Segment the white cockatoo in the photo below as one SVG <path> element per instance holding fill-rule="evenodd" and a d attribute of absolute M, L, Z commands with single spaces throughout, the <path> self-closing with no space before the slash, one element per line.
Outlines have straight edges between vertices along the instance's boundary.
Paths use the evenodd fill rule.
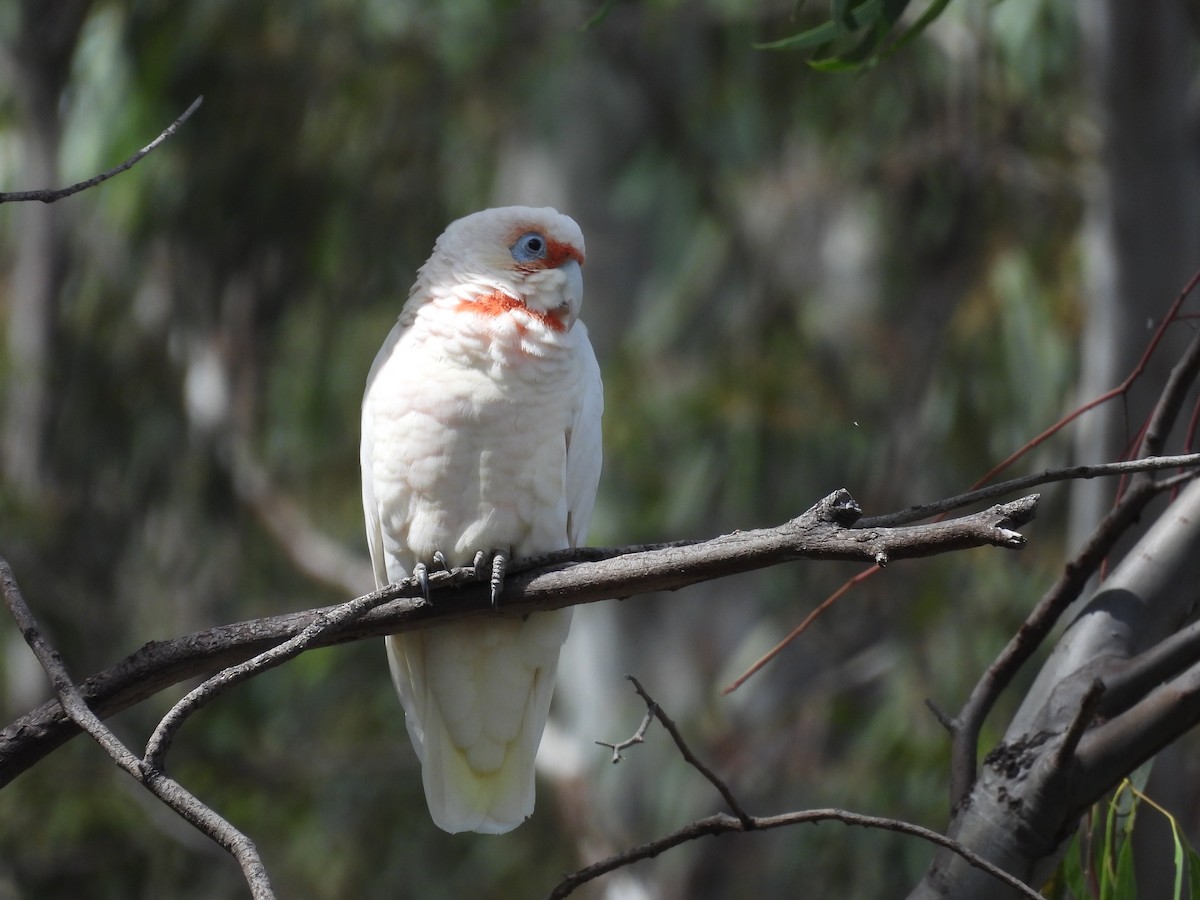
<path fill-rule="evenodd" d="M 370 370 L 362 410 L 361 470 L 367 537 L 378 587 L 415 575 L 425 580 L 428 566 L 464 567 L 493 557 L 493 603 L 506 559 L 577 546 L 586 537 L 601 467 L 602 386 L 597 362 L 580 316 L 584 238 L 575 221 L 551 208 L 508 207 L 481 211 L 455 221 L 442 233 Z M 534 761 L 548 715 L 561 646 L 567 635 L 572 611 L 566 609 L 517 617 L 497 615 L 386 638 L 392 677 L 406 713 L 407 729 L 421 763 L 425 794 L 434 823 L 448 832 L 507 833 L 531 815 L 534 807 Z"/>

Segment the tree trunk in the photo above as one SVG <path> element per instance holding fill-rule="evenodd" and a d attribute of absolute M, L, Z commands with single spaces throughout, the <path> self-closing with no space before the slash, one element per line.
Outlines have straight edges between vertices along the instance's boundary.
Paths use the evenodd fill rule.
<path fill-rule="evenodd" d="M 14 214 L 17 259 L 9 293 L 7 332 L 7 369 L 2 456 L 5 477 L 17 494 L 32 502 L 41 492 L 45 479 L 44 440 L 52 396 L 50 383 L 54 327 L 59 296 L 66 268 L 65 208 L 54 204 L 25 203 Z M 68 0 L 52 3 L 27 0 L 21 4 L 19 27 L 5 53 L 23 120 L 21 177 L 24 189 L 59 187 L 58 161 L 62 130 L 59 115 L 62 91 L 68 81 L 72 56 L 91 0 Z"/>

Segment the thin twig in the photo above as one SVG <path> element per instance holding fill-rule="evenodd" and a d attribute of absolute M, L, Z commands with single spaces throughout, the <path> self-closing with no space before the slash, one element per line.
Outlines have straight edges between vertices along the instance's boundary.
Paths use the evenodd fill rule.
<path fill-rule="evenodd" d="M 812 623 L 843 596 L 857 585 L 881 571 L 882 566 L 877 563 L 869 568 L 848 579 L 837 589 L 806 615 L 804 619 L 772 647 L 756 660 L 733 681 L 721 689 L 722 695 L 728 695 L 737 689 L 782 652 L 789 644 L 810 627 Z"/>
<path fill-rule="evenodd" d="M 695 756 L 672 720 L 653 699 L 633 675 L 625 676 L 633 685 L 635 689 L 671 736 L 682 757 L 715 787 L 746 831 L 753 829 L 754 818 L 747 813 L 726 783 Z"/>
<path fill-rule="evenodd" d="M 959 855 L 969 864 L 993 876 L 1029 900 L 1042 900 L 1041 895 L 1020 880 L 953 839 L 924 827 L 899 820 L 853 813 L 838 809 L 814 809 L 764 817 L 754 817 L 749 828 L 737 817 L 722 813 L 697 820 L 667 835 L 614 855 L 582 868 L 563 879 L 548 895 L 548 900 L 560 900 L 570 895 L 576 888 L 603 875 L 642 860 L 655 857 L 669 849 L 698 838 L 752 830 L 760 831 L 800 824 L 837 821 L 847 825 L 891 831 L 917 837 Z"/>
<path fill-rule="evenodd" d="M 254 843 L 222 817 L 179 784 L 137 757 L 103 723 L 90 709 L 69 674 L 57 651 L 49 642 L 20 591 L 8 561 L 0 557 L 0 586 L 7 605 L 23 636 L 49 678 L 60 703 L 74 722 L 91 736 L 119 766 L 176 813 L 229 852 L 239 865 L 255 900 L 274 900 L 275 896 Z"/>
<path fill-rule="evenodd" d="M 925 705 L 931 712 L 939 724 L 949 733 L 953 734 L 956 728 L 956 724 L 954 718 L 947 712 L 935 701 L 931 698 L 927 697 L 924 701 Z"/>
<path fill-rule="evenodd" d="M 1188 394 L 1200 371 L 1200 332 L 1196 332 L 1180 360 L 1173 365 L 1163 389 L 1146 424 L 1140 447 L 1143 457 L 1151 457 L 1160 453 Z"/>
<path fill-rule="evenodd" d="M 624 759 L 621 751 L 644 742 L 646 732 L 649 726 L 656 718 L 657 704 L 651 702 L 648 706 L 641 723 L 631 737 L 616 743 L 594 740 L 595 744 L 613 750 L 611 762 L 615 765 Z"/>
<path fill-rule="evenodd" d="M 129 169 L 173 135 L 181 124 L 187 120 L 203 102 L 203 96 L 198 96 L 185 111 L 154 140 L 119 165 L 86 180 L 58 189 L 43 189 L 9 192 L 0 192 L 0 204 L 9 202 L 36 201 L 51 203 L 95 186 Z"/>
<path fill-rule="evenodd" d="M 940 500 L 881 516 L 864 518 L 857 525 L 861 528 L 900 525 L 910 523 L 1048 483 L 1158 471 L 1166 469 L 1200 467 L 1200 452 L 1172 456 L 1153 456 L 1140 459 L 1092 465 L 1082 465 L 1049 470 L 1016 478 Z"/>
<path fill-rule="evenodd" d="M 726 783 L 695 756 L 673 721 L 633 675 L 626 676 L 646 705 L 647 713 L 635 735 L 619 746 L 640 743 L 651 718 L 657 718 L 671 736 L 684 760 L 701 774 L 717 789 L 734 814 L 723 813 L 697 820 L 667 835 L 586 866 L 563 879 L 550 893 L 549 900 L 560 900 L 588 881 L 641 860 L 654 857 L 671 848 L 701 837 L 728 833 L 765 830 L 797 824 L 834 820 L 850 825 L 894 831 L 919 837 L 957 853 L 970 864 L 988 872 L 1025 896 L 1040 899 L 1040 895 L 1018 879 L 954 840 L 931 830 L 903 821 L 854 813 L 838 809 L 807 810 L 765 817 L 755 817 L 747 813 Z M 613 744 L 597 742 L 609 748 Z"/>
<path fill-rule="evenodd" d="M 1048 428 L 991 469 L 975 483 L 977 487 L 983 485 L 1080 416 L 1118 396 L 1126 395 L 1131 386 L 1140 378 L 1170 325 L 1177 319 L 1179 309 L 1200 282 L 1200 269 L 1192 276 L 1177 296 L 1160 322 L 1137 363 L 1120 384 L 1076 409 Z"/>

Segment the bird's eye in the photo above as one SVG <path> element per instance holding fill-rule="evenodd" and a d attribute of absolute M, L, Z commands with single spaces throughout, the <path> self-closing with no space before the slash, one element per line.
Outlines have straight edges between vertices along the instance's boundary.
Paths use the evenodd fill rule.
<path fill-rule="evenodd" d="M 530 232 L 521 236 L 510 248 L 510 253 L 517 262 L 525 263 L 545 258 L 547 253 L 547 241 L 540 233 Z"/>

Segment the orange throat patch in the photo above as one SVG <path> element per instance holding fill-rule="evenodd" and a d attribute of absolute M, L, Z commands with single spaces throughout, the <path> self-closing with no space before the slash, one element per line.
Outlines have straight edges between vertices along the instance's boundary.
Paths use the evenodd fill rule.
<path fill-rule="evenodd" d="M 470 313 L 487 318 L 498 318 L 519 312 L 541 322 L 547 329 L 557 332 L 566 331 L 566 323 L 552 312 L 547 312 L 530 309 L 524 302 L 501 291 L 496 290 L 469 300 L 461 300 L 455 309 L 459 312 Z M 519 327 L 524 330 L 519 321 Z"/>

